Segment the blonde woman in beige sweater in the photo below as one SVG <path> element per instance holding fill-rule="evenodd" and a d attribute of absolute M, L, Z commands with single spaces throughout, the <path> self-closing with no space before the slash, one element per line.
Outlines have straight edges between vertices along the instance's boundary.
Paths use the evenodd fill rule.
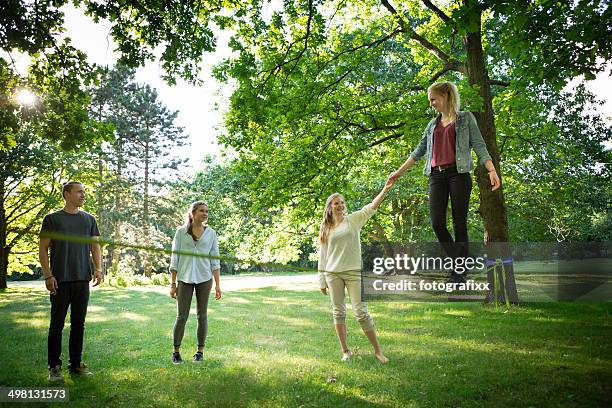
<path fill-rule="evenodd" d="M 342 361 L 348 361 L 350 357 L 350 351 L 347 343 L 345 295 L 345 288 L 347 289 L 353 310 L 356 318 L 373 347 L 377 360 L 383 364 L 389 361 L 383 354 L 377 339 L 374 323 L 367 310 L 366 304 L 361 300 L 361 270 L 362 262 L 361 257 L 360 230 L 370 217 L 375 213 L 386 194 L 393 185 L 393 181 L 388 180 L 385 186 L 372 202 L 355 212 L 345 216 L 346 205 L 342 195 L 335 193 L 328 197 L 320 229 L 319 238 L 320 247 L 318 268 L 320 290 L 325 295 L 330 294 L 335 328 L 343 352 Z"/>

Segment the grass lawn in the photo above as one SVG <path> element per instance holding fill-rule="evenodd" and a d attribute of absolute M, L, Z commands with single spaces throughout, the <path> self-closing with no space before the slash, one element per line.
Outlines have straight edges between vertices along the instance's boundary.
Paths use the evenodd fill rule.
<path fill-rule="evenodd" d="M 96 375 L 92 377 L 71 379 L 64 370 L 72 407 L 211 406 L 293 407 L 304 406 L 456 407 L 461 406 L 537 407 L 548 406 L 609 406 L 612 393 L 612 304 L 562 303 L 529 304 L 506 311 L 474 303 L 369 303 L 369 308 L 379 330 L 379 337 L 390 364 L 378 364 L 349 307 L 349 343 L 355 354 L 350 363 L 341 363 L 328 300 L 317 291 L 291 291 L 266 288 L 224 293 L 223 301 L 210 301 L 208 338 L 204 363 L 173 366 L 170 361 L 175 304 L 168 296 L 148 291 L 104 288 L 92 292 L 86 326 L 84 359 Z M 46 291 L 23 287 L 0 292 L 0 386 L 47 386 L 46 337 L 48 326 L 49 303 Z M 193 308 L 183 344 L 183 358 L 189 360 L 195 351 L 195 314 Z M 65 328 L 62 359 L 67 367 L 68 326 Z"/>

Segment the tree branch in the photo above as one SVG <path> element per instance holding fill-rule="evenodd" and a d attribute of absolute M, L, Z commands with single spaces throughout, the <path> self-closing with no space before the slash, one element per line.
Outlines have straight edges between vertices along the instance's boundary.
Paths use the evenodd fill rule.
<path fill-rule="evenodd" d="M 13 211 L 11 213 L 8 217 L 7 215 L 6 224 L 8 225 L 17 219 L 33 210 L 38 207 L 45 204 L 44 200 L 43 202 L 39 202 L 38 204 L 32 206 L 18 214 L 14 215 L 17 208 Z"/>
<path fill-rule="evenodd" d="M 10 187 L 6 191 L 3 198 L 5 201 L 9 199 L 7 198 L 12 194 L 15 189 L 19 187 L 22 182 L 29 176 L 29 174 L 23 175 L 22 173 L 22 177 L 18 178 L 16 177 L 6 183 L 6 187 Z M 12 186 L 13 187 L 10 186 L 14 183 L 16 184 Z"/>
<path fill-rule="evenodd" d="M 387 141 L 392 139 L 396 139 L 402 136 L 404 134 L 400 133 L 394 133 L 394 134 L 387 136 L 374 142 L 367 146 L 370 148 L 383 143 Z"/>
<path fill-rule="evenodd" d="M 20 210 L 25 203 L 34 197 L 37 197 L 37 192 L 32 188 L 26 193 L 15 195 L 16 198 L 10 202 L 6 198 L 4 201 L 4 207 L 7 212 L 7 219 L 11 217 L 14 213 Z"/>
<path fill-rule="evenodd" d="M 344 54 L 354 52 L 362 48 L 370 48 L 381 44 L 389 39 L 393 37 L 397 34 L 403 30 L 397 29 L 387 35 L 381 38 L 369 43 L 362 44 L 358 46 L 344 50 L 335 55 L 331 58 L 323 63 L 323 64 L 319 69 L 317 75 L 321 73 L 324 68 Z"/>
<path fill-rule="evenodd" d="M 510 84 L 510 82 L 498 80 L 491 80 L 489 81 L 490 85 L 495 85 L 503 87 L 508 87 Z"/>
<path fill-rule="evenodd" d="M 40 219 L 41 215 L 48 210 L 48 208 L 45 204 L 38 212 L 35 217 L 33 217 L 29 223 L 12 239 L 10 244 L 9 245 L 13 247 L 17 244 L 17 241 L 27 233 L 31 233 L 32 229 L 33 226 L 35 222 Z"/>
<path fill-rule="evenodd" d="M 440 60 L 445 63 L 451 62 L 451 57 L 446 54 L 439 48 L 417 33 L 413 29 L 409 27 L 405 19 L 401 17 L 395 8 L 386 0 L 381 0 L 381 2 L 398 21 L 403 32 L 407 34 L 408 36 L 426 49 L 436 57 Z"/>
<path fill-rule="evenodd" d="M 290 71 L 293 71 L 308 47 L 308 42 L 310 35 L 311 25 L 313 13 L 313 5 L 312 0 L 309 0 L 308 18 L 305 36 L 291 42 L 288 47 L 282 59 L 272 69 L 262 71 L 261 73 L 268 72 L 259 88 L 263 89 L 270 78 L 273 76 L 285 66 L 291 63 L 294 63 Z M 296 56 L 288 60 L 286 60 L 293 46 L 300 41 L 304 41 L 304 46 Z M 285 84 L 283 81 L 283 89 Z"/>
<path fill-rule="evenodd" d="M 400 25 L 402 32 L 406 33 L 409 37 L 427 50 L 444 64 L 445 69 L 459 72 L 467 76 L 467 66 L 463 63 L 454 59 L 441 50 L 441 49 L 420 35 L 413 29 L 409 27 L 405 19 L 401 17 L 395 8 L 386 0 L 381 0 L 382 3 L 397 20 Z"/>
<path fill-rule="evenodd" d="M 288 73 L 285 78 L 281 87 L 281 91 L 285 92 L 284 91 L 285 85 L 290 73 L 291 74 L 294 71 L 298 64 L 300 60 L 308 48 L 308 41 L 310 37 L 311 31 L 311 26 L 313 15 L 313 0 L 308 0 L 308 17 L 306 31 L 305 35 L 303 39 L 304 41 L 304 45 L 298 54 L 294 59 L 293 57 L 294 65 L 290 68 Z"/>
<path fill-rule="evenodd" d="M 462 73 L 462 74 L 467 75 L 467 68 L 465 64 L 460 63 L 454 60 L 453 61 L 445 62 L 442 69 L 434 74 L 430 79 L 431 84 L 432 83 L 438 80 L 441 76 L 450 71 L 454 71 Z"/>
<path fill-rule="evenodd" d="M 430 82 L 433 83 L 437 81 L 438 79 L 439 78 L 449 71 L 449 70 L 445 65 L 441 70 L 437 72 L 430 78 Z"/>
<path fill-rule="evenodd" d="M 441 10 L 430 1 L 428 0 L 422 0 L 422 1 L 426 7 L 427 7 L 435 13 L 443 22 L 447 23 L 451 20 L 449 16 L 448 16 Z"/>
<path fill-rule="evenodd" d="M 364 128 L 361 132 L 357 133 L 360 135 L 362 134 L 385 130 L 396 130 L 401 128 L 406 124 L 402 122 L 394 125 L 382 126 L 376 126 L 368 129 Z M 375 144 L 379 144 L 380 143 L 376 142 Z M 369 146 L 372 147 L 372 145 Z"/>

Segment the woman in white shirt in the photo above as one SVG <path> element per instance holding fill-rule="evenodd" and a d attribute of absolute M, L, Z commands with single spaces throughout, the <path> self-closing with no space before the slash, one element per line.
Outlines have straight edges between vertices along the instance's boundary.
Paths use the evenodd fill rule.
<path fill-rule="evenodd" d="M 388 180 L 384 188 L 373 201 L 362 209 L 351 214 L 345 215 L 346 208 L 343 196 L 338 193 L 334 193 L 327 199 L 319 236 L 320 247 L 318 268 L 319 272 L 319 284 L 321 292 L 326 295 L 329 289 L 331 299 L 335 329 L 343 352 L 342 361 L 348 361 L 350 357 L 350 351 L 347 344 L 347 334 L 345 322 L 346 314 L 345 299 L 345 288 L 347 288 L 354 313 L 356 318 L 373 347 L 377 360 L 383 363 L 388 362 L 388 358 L 383 355 L 378 342 L 373 321 L 367 310 L 365 303 L 361 300 L 361 259 L 360 230 L 366 222 L 376 211 L 388 191 L 394 183 Z"/>
<path fill-rule="evenodd" d="M 171 262 L 170 266 L 171 278 L 170 297 L 177 299 L 177 315 L 173 331 L 174 349 L 172 356 L 172 363 L 178 364 L 183 362 L 179 352 L 184 333 L 185 325 L 189 315 L 193 294 L 195 290 L 197 303 L 197 351 L 193 358 L 193 362 L 201 362 L 207 333 L 207 308 L 213 277 L 215 281 L 215 297 L 218 301 L 221 297 L 220 280 L 220 267 L 218 241 L 216 233 L 213 229 L 206 225 L 208 218 L 208 207 L 204 202 L 200 201 L 192 204 L 186 216 L 186 223 L 177 229 L 173 240 Z M 205 256 L 191 256 L 190 253 Z"/>

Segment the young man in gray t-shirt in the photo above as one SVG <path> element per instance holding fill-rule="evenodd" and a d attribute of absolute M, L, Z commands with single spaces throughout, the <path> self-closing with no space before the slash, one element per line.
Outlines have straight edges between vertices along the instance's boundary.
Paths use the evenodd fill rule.
<path fill-rule="evenodd" d="M 63 185 L 62 191 L 65 202 L 64 209 L 49 214 L 44 217 L 40 233 L 39 250 L 39 257 L 45 280 L 46 288 L 50 291 L 51 314 L 48 338 L 49 381 L 63 381 L 61 370 L 61 353 L 62 333 L 69 305 L 71 312 L 71 324 L 69 346 L 69 369 L 72 374 L 83 375 L 92 375 L 86 365 L 81 361 L 83 345 L 84 325 L 89 297 L 89 280 L 95 281 L 93 286 L 98 286 L 102 279 L 101 262 L 101 251 L 99 243 L 91 243 L 92 238 L 97 240 L 100 235 L 95 217 L 79 209 L 84 204 L 85 192 L 83 184 L 76 182 L 68 182 Z"/>

